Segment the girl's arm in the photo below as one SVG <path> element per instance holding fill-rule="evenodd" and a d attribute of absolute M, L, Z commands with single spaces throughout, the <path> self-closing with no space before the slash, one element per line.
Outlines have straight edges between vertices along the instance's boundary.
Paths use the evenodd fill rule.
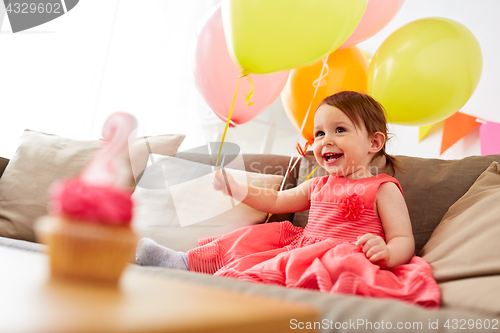
<path fill-rule="evenodd" d="M 406 204 L 402 195 L 396 184 L 388 182 L 380 186 L 377 193 L 376 198 L 378 213 L 382 223 L 386 238 L 385 242 L 378 236 L 367 234 L 359 238 L 356 244 L 363 246 L 363 250 L 370 261 L 375 262 L 379 262 L 382 267 L 391 268 L 407 263 L 414 254 L 415 246 L 410 219 Z"/>
<path fill-rule="evenodd" d="M 310 191 L 310 182 L 313 180 L 309 180 L 292 189 L 280 191 L 277 191 L 272 189 L 260 188 L 238 184 L 229 173 L 225 170 L 232 196 L 236 199 L 257 210 L 268 213 L 277 214 L 302 211 L 308 209 L 310 205 L 309 197 Z M 224 178 L 219 169 L 215 173 L 213 184 L 214 190 L 222 191 L 227 194 Z"/>

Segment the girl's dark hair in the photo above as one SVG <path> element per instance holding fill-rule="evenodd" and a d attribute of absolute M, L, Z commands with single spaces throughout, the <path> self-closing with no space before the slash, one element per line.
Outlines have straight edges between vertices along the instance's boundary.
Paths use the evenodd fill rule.
<path fill-rule="evenodd" d="M 332 106 L 340 110 L 346 114 L 350 120 L 354 123 L 356 127 L 361 128 L 361 122 L 364 124 L 369 135 L 373 135 L 377 132 L 381 132 L 385 137 L 385 142 L 382 148 L 373 158 L 384 155 L 386 159 L 386 164 L 391 167 L 394 175 L 395 168 L 402 172 L 403 170 L 397 158 L 386 153 L 386 142 L 390 139 L 387 126 L 385 111 L 382 105 L 369 95 L 352 91 L 341 91 L 325 98 L 318 107 L 325 104 Z"/>

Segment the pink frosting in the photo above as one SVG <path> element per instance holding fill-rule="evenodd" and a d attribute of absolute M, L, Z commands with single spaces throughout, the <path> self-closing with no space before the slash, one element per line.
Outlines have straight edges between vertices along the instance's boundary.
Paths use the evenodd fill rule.
<path fill-rule="evenodd" d="M 133 206 L 130 191 L 116 188 L 92 185 L 88 184 L 77 178 L 76 178 L 57 183 L 52 187 L 50 195 L 51 195 L 49 210 L 51 214 L 56 215 L 66 216 L 91 223 L 99 223 L 113 225 L 130 225 L 132 217 L 132 210 Z"/>

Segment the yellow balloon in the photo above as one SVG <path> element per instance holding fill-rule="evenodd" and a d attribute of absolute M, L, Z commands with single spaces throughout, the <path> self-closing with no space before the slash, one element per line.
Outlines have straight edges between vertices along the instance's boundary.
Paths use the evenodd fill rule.
<path fill-rule="evenodd" d="M 474 35 L 463 25 L 453 20 L 445 18 L 427 18 L 412 22 L 398 29 L 387 38 L 378 49 L 371 62 L 368 74 L 368 93 L 378 100 L 386 109 L 389 122 L 402 125 L 419 126 L 435 123 L 447 118 L 461 108 L 472 95 L 478 84 L 482 70 L 482 53 L 478 42 Z"/>
<path fill-rule="evenodd" d="M 351 34 L 358 24 L 369 0 L 224 0 L 222 4 L 222 13 L 224 29 L 229 51 L 233 60 L 242 68 L 252 73 L 263 74 L 300 67 L 316 61 L 338 48 Z"/>

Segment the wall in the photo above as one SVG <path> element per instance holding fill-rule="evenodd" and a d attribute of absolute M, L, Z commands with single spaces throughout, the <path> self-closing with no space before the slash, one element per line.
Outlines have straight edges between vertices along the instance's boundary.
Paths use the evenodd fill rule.
<path fill-rule="evenodd" d="M 0 156 L 11 157 L 25 128 L 56 134 L 77 139 L 95 139 L 99 137 L 102 123 L 109 113 L 119 110 L 131 112 L 139 119 L 141 136 L 165 133 L 185 133 L 187 137 L 181 148 L 188 149 L 208 141 L 220 139 L 224 124 L 213 115 L 194 86 L 188 60 L 193 36 L 198 22 L 220 0 L 144 0 L 140 7 L 135 0 L 105 1 L 85 0 L 66 15 L 38 27 L 16 34 L 10 32 L 5 18 L 0 35 L 0 42 L 4 51 L 0 54 L 1 90 L 0 127 Z M 468 103 L 462 108 L 462 112 L 495 122 L 500 122 L 500 111 L 495 99 L 500 85 L 499 44 L 498 33 L 500 29 L 500 0 L 407 0 L 393 21 L 379 33 L 359 46 L 369 54 L 373 54 L 381 43 L 395 30 L 405 24 L 418 18 L 436 16 L 452 18 L 467 26 L 479 40 L 484 56 L 483 74 L 478 88 Z M 298 134 L 288 120 L 278 99 L 270 108 L 253 120 L 229 131 L 228 139 L 240 145 L 245 153 L 269 152 L 286 155 L 292 155 Z M 418 127 L 389 126 L 395 136 L 389 146 L 389 153 L 425 157 L 439 157 L 442 130 L 438 128 L 424 141 L 418 143 Z M 476 130 L 443 154 L 441 158 L 459 158 L 480 153 L 479 134 Z"/>
<path fill-rule="evenodd" d="M 108 115 L 116 111 L 127 111 L 135 116 L 139 123 L 138 134 L 142 136 L 170 133 L 188 134 L 182 149 L 204 144 L 205 140 L 200 124 L 211 111 L 205 106 L 191 78 L 189 59 L 190 48 L 198 22 L 220 0 L 144 0 L 139 3 L 135 0 L 84 0 L 68 13 L 47 23 L 19 33 L 12 33 L 8 16 L 2 17 L 0 40 L 3 51 L 0 55 L 0 156 L 9 158 L 13 156 L 24 128 L 82 140 L 99 139 L 102 125 Z"/>

